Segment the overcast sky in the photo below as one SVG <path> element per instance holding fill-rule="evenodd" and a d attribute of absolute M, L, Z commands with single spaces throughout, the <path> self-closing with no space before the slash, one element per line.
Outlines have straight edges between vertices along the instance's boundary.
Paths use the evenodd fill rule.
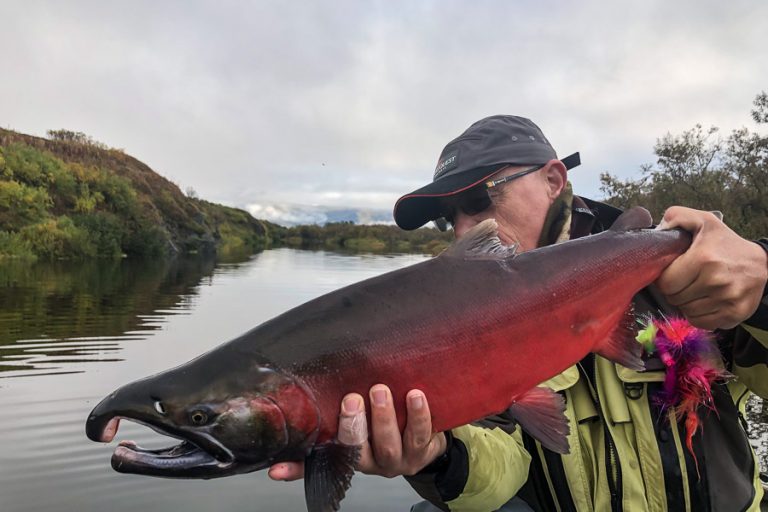
<path fill-rule="evenodd" d="M 718 126 L 726 132 L 742 126 L 753 128 L 749 114 L 755 94 L 768 89 L 768 2 L 762 1 L 449 1 L 210 1 L 4 1 L 0 2 L 0 126 L 43 137 L 49 128 L 72 129 L 130 153 L 185 189 L 192 186 L 202 198 L 237 206 L 285 204 L 391 208 L 397 197 L 428 182 L 441 148 L 477 119 L 497 113 L 524 115 L 538 123 L 562 157 L 580 150 L 583 164 L 570 175 L 577 193 L 599 198 L 599 172 L 636 177 L 641 164 L 653 162 L 652 148 L 656 138 L 701 124 Z"/>

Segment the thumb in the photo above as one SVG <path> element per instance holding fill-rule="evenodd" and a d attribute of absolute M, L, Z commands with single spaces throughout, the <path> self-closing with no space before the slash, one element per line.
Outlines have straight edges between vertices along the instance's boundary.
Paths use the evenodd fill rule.
<path fill-rule="evenodd" d="M 338 441 L 345 445 L 356 446 L 363 444 L 368 438 L 368 434 L 367 421 L 363 397 L 357 393 L 352 393 L 345 396 L 342 402 L 341 411 L 339 418 L 338 431 L 337 437 Z"/>
<path fill-rule="evenodd" d="M 661 230 L 665 230 L 679 228 L 689 232 L 695 235 L 707 224 L 713 221 L 721 222 L 722 216 L 721 212 L 706 212 L 685 207 L 673 206 L 666 210 L 661 221 L 656 229 Z"/>

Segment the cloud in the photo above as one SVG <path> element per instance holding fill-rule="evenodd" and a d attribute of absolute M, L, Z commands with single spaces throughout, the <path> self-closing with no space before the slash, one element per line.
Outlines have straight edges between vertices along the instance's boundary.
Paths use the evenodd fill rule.
<path fill-rule="evenodd" d="M 727 130 L 749 124 L 750 100 L 768 84 L 768 56 L 763 42 L 768 4 L 737 0 L 727 3 L 676 2 L 489 1 L 471 6 L 459 1 L 336 1 L 333 9 L 316 2 L 110 2 L 106 1 L 0 3 L 0 47 L 6 48 L 0 92 L 0 124 L 40 136 L 49 128 L 67 128 L 84 132 L 112 146 L 121 147 L 183 187 L 193 186 L 203 198 L 233 204 L 300 204 L 390 209 L 399 196 L 426 183 L 442 146 L 479 118 L 496 113 L 514 113 L 534 118 L 563 156 L 580 149 L 584 164 L 570 175 L 578 192 L 598 196 L 598 174 L 605 169 L 626 177 L 653 160 L 653 141 L 668 132 L 678 133 L 698 122 Z"/>
<path fill-rule="evenodd" d="M 305 207 L 281 205 L 248 204 L 246 209 L 255 217 L 286 226 L 305 224 L 323 224 L 327 222 L 327 215 L 316 209 L 308 209 Z"/>
<path fill-rule="evenodd" d="M 255 217 L 267 220 L 285 226 L 292 226 L 306 224 L 318 224 L 322 225 L 331 222 L 354 222 L 360 224 L 394 224 L 390 210 L 386 209 L 362 208 L 337 208 L 326 206 L 311 206 L 299 204 L 266 204 L 250 203 L 245 208 Z"/>

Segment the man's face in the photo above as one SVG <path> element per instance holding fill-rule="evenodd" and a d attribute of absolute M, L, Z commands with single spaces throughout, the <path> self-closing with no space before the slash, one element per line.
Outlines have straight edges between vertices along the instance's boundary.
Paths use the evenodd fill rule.
<path fill-rule="evenodd" d="M 491 198 L 491 205 L 483 211 L 475 214 L 468 214 L 457 208 L 453 220 L 455 237 L 459 238 L 476 225 L 486 219 L 494 218 L 498 225 L 499 238 L 505 245 L 518 244 L 518 251 L 524 251 L 536 248 L 549 208 L 560 193 L 565 183 L 565 169 L 559 161 L 551 161 L 540 170 L 488 190 Z M 497 179 L 522 172 L 529 167 L 507 167 L 493 177 Z"/>

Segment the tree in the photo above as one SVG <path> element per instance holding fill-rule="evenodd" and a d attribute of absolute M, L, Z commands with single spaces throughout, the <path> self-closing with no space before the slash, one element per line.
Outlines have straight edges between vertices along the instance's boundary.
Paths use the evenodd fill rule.
<path fill-rule="evenodd" d="M 744 128 L 734 130 L 724 141 L 718 134 L 718 129 L 713 127 L 706 130 L 699 124 L 677 136 L 668 134 L 657 140 L 654 151 L 657 157 L 657 164 L 641 166 L 640 179 L 621 180 L 607 173 L 601 174 L 601 189 L 606 196 L 606 202 L 625 208 L 639 205 L 648 208 L 656 219 L 660 218 L 666 208 L 673 205 L 681 205 L 704 210 L 719 210 L 723 212 L 725 222 L 745 238 L 756 238 L 768 234 L 768 179 L 768 137 Z M 768 95 L 763 91 L 754 101 L 753 120 L 759 124 L 768 124 Z"/>

